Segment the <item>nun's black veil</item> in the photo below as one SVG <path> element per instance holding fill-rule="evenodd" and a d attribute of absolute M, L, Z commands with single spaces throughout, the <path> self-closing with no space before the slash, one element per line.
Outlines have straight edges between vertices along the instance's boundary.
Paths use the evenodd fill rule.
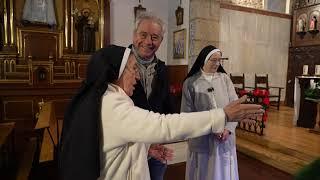
<path fill-rule="evenodd" d="M 209 45 L 207 46 L 206 47 L 202 49 L 197 58 L 191 69 L 188 74 L 186 78 L 186 79 L 190 77 L 199 72 L 202 67 L 203 67 L 206 56 L 213 50 L 218 48 L 214 47 L 216 46 Z M 219 72 L 226 73 L 226 72 L 222 66 L 220 65 L 217 70 L 217 72 Z"/>
<path fill-rule="evenodd" d="M 92 56 L 87 67 L 87 74 L 86 79 L 77 93 L 72 100 L 65 114 L 61 139 L 58 150 L 59 170 L 60 179 L 65 180 L 89 180 L 98 179 L 100 172 L 100 159 L 99 155 L 100 151 L 100 140 L 101 132 L 100 128 L 101 120 L 101 99 L 108 86 L 108 83 L 118 79 L 119 71 L 125 48 L 119 46 L 111 45 L 98 51 Z"/>

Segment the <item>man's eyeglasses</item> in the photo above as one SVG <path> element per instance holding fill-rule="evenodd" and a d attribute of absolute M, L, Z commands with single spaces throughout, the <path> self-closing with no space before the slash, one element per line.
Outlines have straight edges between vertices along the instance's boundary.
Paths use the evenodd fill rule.
<path fill-rule="evenodd" d="M 157 42 L 155 41 L 159 41 L 163 38 L 159 35 L 155 34 L 151 34 L 151 35 L 145 32 L 139 32 L 138 35 L 141 39 L 147 39 L 149 35 L 151 39 L 151 41 Z"/>

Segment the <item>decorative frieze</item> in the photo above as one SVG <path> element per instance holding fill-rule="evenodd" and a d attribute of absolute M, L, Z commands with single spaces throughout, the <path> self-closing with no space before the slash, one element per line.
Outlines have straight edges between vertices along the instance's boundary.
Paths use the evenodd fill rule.
<path fill-rule="evenodd" d="M 258 9 L 263 9 L 264 7 L 264 1 L 262 0 L 223 0 L 223 2 L 228 3 L 230 3 L 236 5 L 247 7 Z"/>

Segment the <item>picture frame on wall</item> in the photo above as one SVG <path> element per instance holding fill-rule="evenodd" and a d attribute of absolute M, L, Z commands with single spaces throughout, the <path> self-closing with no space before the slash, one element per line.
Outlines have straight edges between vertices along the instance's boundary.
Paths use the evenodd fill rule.
<path fill-rule="evenodd" d="M 179 6 L 176 10 L 175 12 L 176 18 L 176 25 L 178 26 L 183 24 L 183 20 L 184 12 L 183 8 Z"/>
<path fill-rule="evenodd" d="M 182 29 L 173 32 L 173 59 L 184 59 L 186 55 L 186 29 Z"/>
<path fill-rule="evenodd" d="M 134 7 L 134 12 L 135 22 L 136 20 L 142 13 L 146 12 L 146 8 L 144 8 L 140 3 L 138 6 Z"/>

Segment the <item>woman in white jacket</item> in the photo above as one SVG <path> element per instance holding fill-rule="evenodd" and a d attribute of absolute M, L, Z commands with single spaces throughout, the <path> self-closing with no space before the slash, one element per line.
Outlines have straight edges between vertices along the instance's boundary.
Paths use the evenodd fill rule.
<path fill-rule="evenodd" d="M 93 56 L 88 68 L 86 84 L 91 86 L 84 88 L 74 99 L 69 109 L 66 114 L 66 118 L 69 123 L 63 122 L 67 126 L 64 130 L 61 145 L 61 154 L 60 167 L 62 179 L 86 179 L 125 180 L 150 180 L 147 159 L 149 144 L 168 142 L 201 136 L 210 133 L 217 133 L 223 131 L 226 119 L 229 121 L 238 121 L 262 114 L 261 106 L 257 105 L 240 104 L 241 101 L 234 102 L 222 109 L 218 109 L 195 113 L 173 114 L 164 115 L 141 109 L 135 106 L 129 96 L 132 95 L 136 82 L 139 78 L 135 59 L 130 49 L 117 46 L 110 46 L 99 51 Z M 98 115 L 94 115 L 97 111 L 92 109 L 92 107 L 99 97 L 102 98 Z M 72 145 L 77 146 L 80 142 L 83 149 L 78 152 Z M 86 156 L 85 161 L 77 161 L 77 157 L 81 159 L 81 155 Z M 77 118 L 82 119 L 82 126 L 80 120 L 77 124 L 71 121 L 78 121 Z M 96 155 L 97 149 L 99 150 L 99 156 Z M 97 126 L 92 126 L 95 122 L 97 122 Z M 96 133 L 94 127 L 97 127 Z M 91 114 L 90 118 L 87 114 Z M 67 166 L 71 164 L 75 166 Z M 92 128 L 88 130 L 85 128 Z"/>

